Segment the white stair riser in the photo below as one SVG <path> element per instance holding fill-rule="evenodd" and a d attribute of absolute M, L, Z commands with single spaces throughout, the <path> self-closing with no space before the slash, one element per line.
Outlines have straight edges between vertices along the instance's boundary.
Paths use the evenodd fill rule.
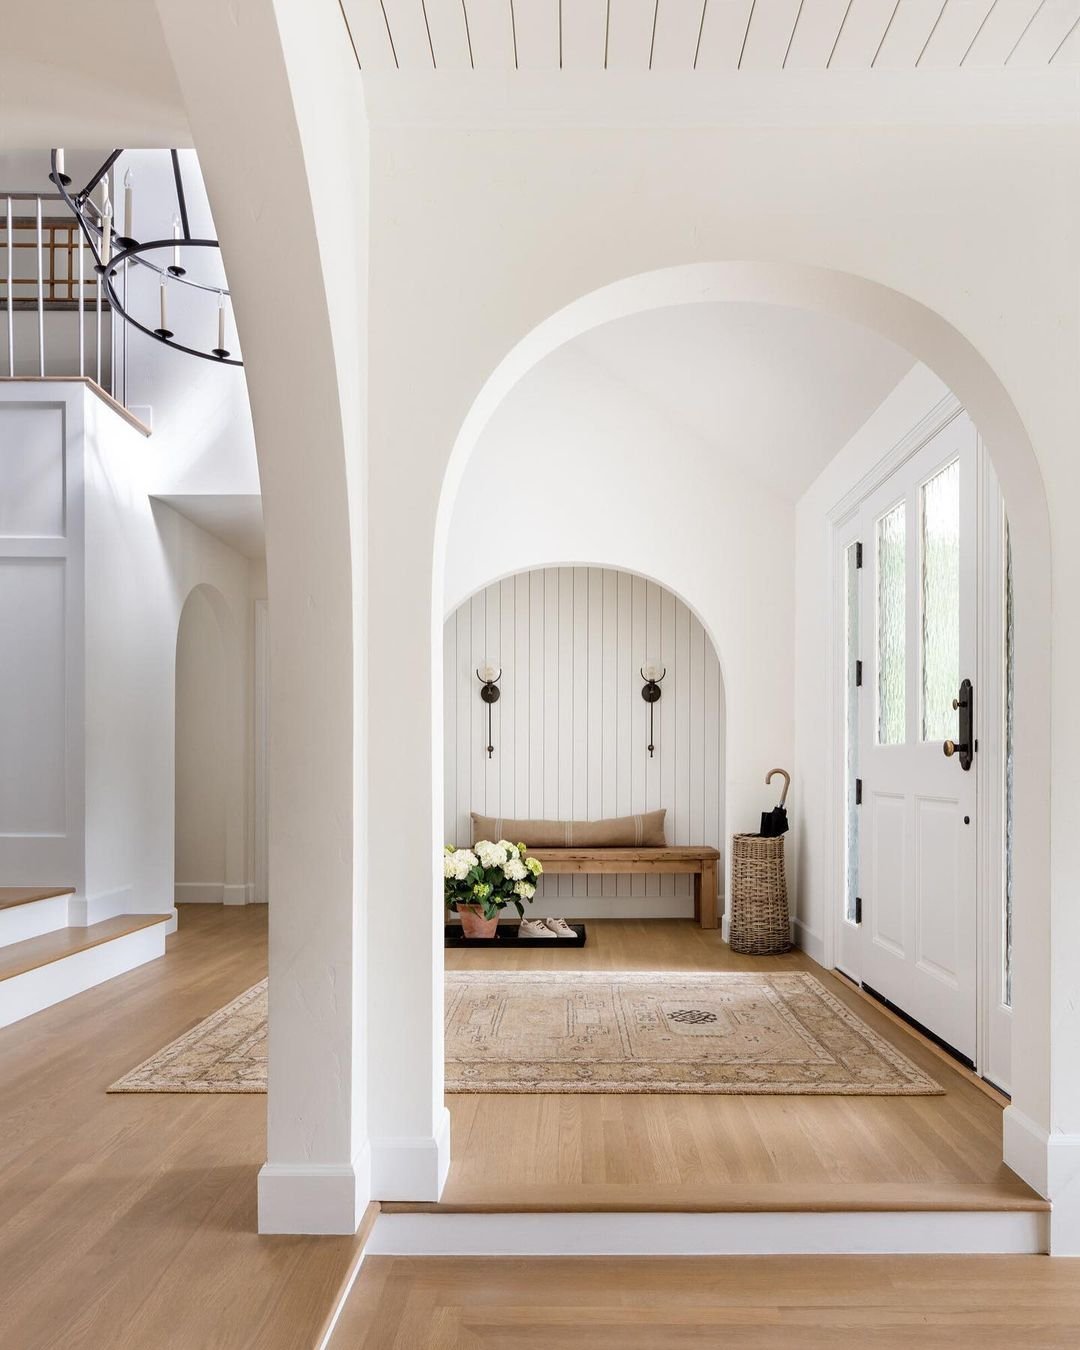
<path fill-rule="evenodd" d="M 0 982 L 0 1027 L 9 1025 L 165 954 L 165 942 L 168 923 L 162 922 L 143 928 Z"/>
<path fill-rule="evenodd" d="M 0 947 L 6 946 L 48 933 L 67 926 L 69 921 L 68 912 L 70 896 L 62 895 L 0 910 Z"/>
<path fill-rule="evenodd" d="M 368 1255 L 479 1256 L 617 1255 L 640 1256 L 850 1254 L 1028 1254 L 1047 1252 L 1047 1214 L 1026 1211 L 862 1212 L 655 1213 L 381 1214 L 367 1248 Z"/>

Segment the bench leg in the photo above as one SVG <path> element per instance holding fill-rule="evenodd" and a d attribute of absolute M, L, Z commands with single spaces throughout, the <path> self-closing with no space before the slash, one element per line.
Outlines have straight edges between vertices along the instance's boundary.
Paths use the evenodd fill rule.
<path fill-rule="evenodd" d="M 702 863 L 702 872 L 695 875 L 695 916 L 698 920 L 702 929 L 710 929 L 715 930 L 718 926 L 717 912 L 718 896 L 718 875 L 716 861 L 710 860 Z"/>

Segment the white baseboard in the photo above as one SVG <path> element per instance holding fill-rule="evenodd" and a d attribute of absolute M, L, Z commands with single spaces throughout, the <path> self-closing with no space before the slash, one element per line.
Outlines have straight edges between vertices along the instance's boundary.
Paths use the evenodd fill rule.
<path fill-rule="evenodd" d="M 443 1192 L 450 1165 L 450 1113 L 444 1109 L 434 1136 L 407 1138 L 375 1138 L 371 1140 L 371 1182 L 373 1199 L 392 1201 L 437 1201 Z"/>
<path fill-rule="evenodd" d="M 1003 1150 L 1004 1162 L 1041 1196 L 1048 1196 L 1048 1132 L 1015 1106 L 1010 1104 L 1003 1113 Z"/>
<path fill-rule="evenodd" d="M 62 895 L 39 900 L 0 911 L 0 947 L 23 941 L 69 926 L 69 895 Z"/>
<path fill-rule="evenodd" d="M 248 886 L 245 882 L 240 884 L 225 884 L 221 887 L 222 895 L 222 900 L 225 905 L 245 905 L 248 901 Z"/>
<path fill-rule="evenodd" d="M 1051 1201 L 1049 1249 L 1054 1256 L 1080 1256 L 1080 1134 L 1051 1133 L 1011 1104 L 1003 1113 L 1004 1162 L 1035 1190 Z"/>
<path fill-rule="evenodd" d="M 299 1164 L 265 1163 L 258 1175 L 258 1231 L 262 1234 L 325 1234 L 350 1235 L 356 1233 L 370 1198 L 370 1159 L 366 1150 L 349 1164 Z"/>
<path fill-rule="evenodd" d="M 821 934 L 811 928 L 796 916 L 792 921 L 792 942 L 819 964 L 826 966 L 824 939 Z"/>
<path fill-rule="evenodd" d="M 165 954 L 166 923 L 162 922 L 133 932 L 0 982 L 0 1026 L 7 1026 Z"/>
<path fill-rule="evenodd" d="M 423 1213 L 380 1214 L 367 1249 L 372 1255 L 459 1256 L 637 1256 L 851 1254 L 1029 1254 L 1047 1252 L 1046 1213 L 1029 1212 L 860 1212 L 828 1213 L 792 1212 L 698 1213 L 526 1213 L 491 1214 Z"/>
<path fill-rule="evenodd" d="M 142 912 L 155 912 L 150 909 L 143 911 L 138 910 L 134 903 L 134 895 L 131 887 L 127 886 L 106 892 L 100 892 L 84 898 L 71 898 L 69 905 L 69 922 L 71 926 L 88 926 L 124 914 Z"/>
<path fill-rule="evenodd" d="M 174 888 L 175 904 L 198 903 L 219 904 L 223 903 L 224 882 L 176 882 Z"/>

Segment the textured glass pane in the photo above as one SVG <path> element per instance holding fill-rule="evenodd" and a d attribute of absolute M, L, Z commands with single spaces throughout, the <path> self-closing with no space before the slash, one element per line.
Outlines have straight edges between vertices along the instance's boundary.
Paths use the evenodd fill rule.
<path fill-rule="evenodd" d="M 885 745 L 904 743 L 906 730 L 905 654 L 906 650 L 905 581 L 905 503 L 900 503 L 877 522 L 877 733 L 878 743 Z"/>
<path fill-rule="evenodd" d="M 1012 1007 L 1013 894 L 1014 830 L 1013 793 L 1014 787 L 1014 605 L 1011 540 L 1006 532 L 1006 637 L 1005 760 L 1005 845 L 1004 928 L 1004 1001 L 1006 1006 Z"/>
<path fill-rule="evenodd" d="M 853 544 L 847 548 L 845 559 L 846 577 L 845 612 L 846 627 L 845 757 L 846 799 L 846 873 L 845 912 L 848 920 L 854 923 L 856 915 L 856 897 L 858 890 L 859 813 L 856 804 L 856 783 L 859 761 L 858 689 L 856 683 L 856 665 L 859 655 L 859 609 L 857 555 L 857 545 Z"/>
<path fill-rule="evenodd" d="M 923 693 L 922 740 L 955 739 L 958 731 L 958 713 L 951 707 L 959 688 L 959 640 L 960 470 L 959 461 L 953 461 L 922 487 L 922 683 Z"/>

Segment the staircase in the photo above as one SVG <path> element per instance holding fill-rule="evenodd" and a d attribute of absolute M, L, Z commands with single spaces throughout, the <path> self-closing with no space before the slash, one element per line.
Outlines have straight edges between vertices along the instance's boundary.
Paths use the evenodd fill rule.
<path fill-rule="evenodd" d="M 0 888 L 0 1027 L 10 1024 L 165 954 L 165 939 L 173 917 L 168 914 L 123 914 L 88 926 L 69 926 L 68 907 L 74 888 Z"/>

